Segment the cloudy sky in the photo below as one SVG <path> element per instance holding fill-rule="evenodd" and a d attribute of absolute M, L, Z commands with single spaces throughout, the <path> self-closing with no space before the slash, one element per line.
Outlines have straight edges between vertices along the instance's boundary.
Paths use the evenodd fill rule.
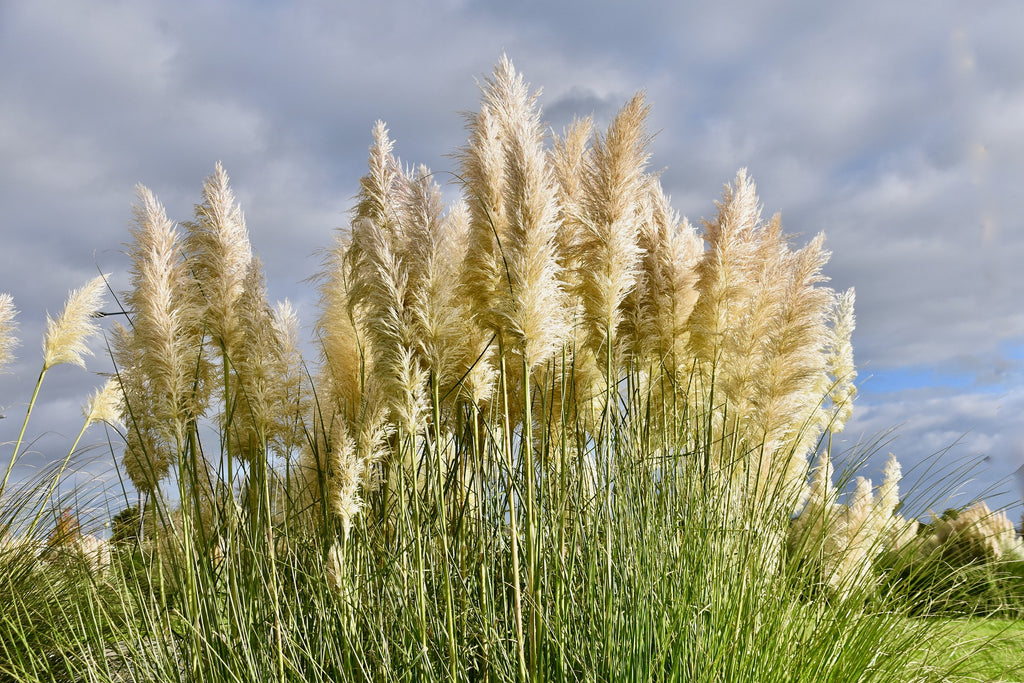
<path fill-rule="evenodd" d="M 1022 486 L 1012 474 L 1024 461 L 1024 219 L 1018 202 L 1024 179 L 1024 2 L 965 3 L 944 0 L 852 3 L 729 1 L 710 3 L 640 2 L 276 2 L 0 0 L 0 292 L 10 292 L 21 314 L 18 360 L 0 379 L 0 443 L 14 440 L 37 373 L 46 312 L 58 313 L 69 290 L 106 271 L 120 288 L 126 283 L 124 250 L 136 182 L 150 186 L 178 221 L 189 218 L 203 180 L 222 160 L 245 211 L 253 245 L 266 264 L 271 298 L 291 298 L 309 324 L 315 312 L 314 295 L 304 280 L 319 269 L 317 253 L 346 222 L 376 118 L 387 121 L 401 158 L 444 174 L 455 167 L 450 153 L 465 140 L 463 113 L 477 107 L 478 84 L 504 52 L 542 93 L 545 120 L 558 131 L 577 113 L 606 121 L 637 89 L 645 89 L 652 106 L 653 164 L 677 208 L 694 222 L 713 215 L 724 184 L 745 166 L 757 182 L 766 213 L 782 212 L 784 226 L 800 242 L 823 230 L 834 255 L 826 271 L 836 288 L 856 287 L 858 325 L 854 341 L 861 378 L 859 406 L 844 435 L 851 442 L 884 440 L 866 468 L 871 476 L 891 449 L 907 469 L 952 446 L 936 464 L 947 469 L 977 461 L 960 502 L 983 493 L 1020 519 Z M 30 465 L 61 456 L 80 425 L 79 405 L 101 379 L 72 367 L 58 367 L 49 376 L 29 432 L 39 437 L 24 462 Z M 110 473 L 110 455 L 100 451 L 89 471 Z M 92 372 L 109 368 L 100 347 Z M 10 445 L 0 447 L 0 465 L 6 466 Z"/>

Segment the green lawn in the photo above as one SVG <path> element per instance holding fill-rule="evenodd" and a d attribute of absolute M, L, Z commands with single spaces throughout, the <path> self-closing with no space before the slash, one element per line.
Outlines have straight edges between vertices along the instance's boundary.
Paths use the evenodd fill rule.
<path fill-rule="evenodd" d="M 990 681 L 1011 681 L 1024 682 L 1024 621 L 988 618 L 954 619 L 955 630 L 950 633 L 949 643 L 943 649 L 948 648 L 949 662 L 962 661 L 962 667 L 958 672 L 967 676 L 967 680 Z"/>

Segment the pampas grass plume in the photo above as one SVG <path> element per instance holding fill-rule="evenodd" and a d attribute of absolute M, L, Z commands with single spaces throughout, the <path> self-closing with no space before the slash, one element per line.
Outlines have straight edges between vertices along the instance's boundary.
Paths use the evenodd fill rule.
<path fill-rule="evenodd" d="M 636 284 L 641 253 L 638 241 L 640 203 L 646 195 L 644 169 L 647 163 L 649 138 L 645 129 L 645 121 L 650 109 L 639 92 L 619 112 L 605 135 L 595 139 L 584 174 L 584 185 L 582 230 L 577 245 L 578 293 L 582 301 L 591 346 L 596 350 L 609 343 L 614 346 L 622 318 L 622 303 Z"/>
<path fill-rule="evenodd" d="M 527 369 L 531 369 L 550 355 L 568 335 L 568 323 L 555 248 L 557 217 L 556 187 L 543 149 L 540 116 L 536 103 L 537 94 L 529 94 L 528 88 L 507 58 L 496 70 L 493 88 L 485 95 L 500 108 L 505 139 L 505 191 L 503 199 L 508 223 L 504 247 L 508 279 L 498 298 L 497 309 L 501 328 L 521 350 Z"/>
<path fill-rule="evenodd" d="M 349 423 L 354 423 L 358 415 L 365 372 L 372 368 L 363 365 L 373 357 L 363 349 L 364 342 L 358 333 L 353 315 L 354 309 L 350 294 L 352 283 L 352 267 L 353 259 L 349 257 L 350 241 L 336 235 L 334 246 L 326 254 L 320 276 L 320 316 L 317 322 L 317 329 L 320 340 L 321 369 L 317 384 L 330 406 L 329 413 L 340 412 Z"/>
<path fill-rule="evenodd" d="M 107 276 L 102 275 L 95 278 L 81 288 L 73 291 L 68 298 L 63 312 L 55 320 L 47 314 L 47 330 L 44 341 L 44 371 L 57 365 L 66 363 L 85 368 L 84 355 L 92 355 L 92 351 L 88 348 L 87 344 L 91 337 L 98 333 L 99 327 L 95 319 L 104 298 Z"/>
<path fill-rule="evenodd" d="M 136 188 L 139 201 L 134 208 L 135 226 L 132 231 L 135 241 L 129 250 L 133 288 L 125 298 L 133 312 L 133 354 L 147 378 L 149 398 L 145 402 L 147 410 L 152 411 L 155 421 L 174 424 L 180 438 L 182 422 L 201 413 L 200 400 L 192 393 L 199 343 L 198 312 L 187 294 L 187 281 L 178 234 L 172 221 L 167 218 L 164 208 L 149 189 L 141 185 Z"/>
<path fill-rule="evenodd" d="M 14 317 L 18 314 L 14 306 L 12 296 L 3 292 L 0 296 L 0 369 L 13 359 L 13 350 L 18 340 L 14 333 L 17 327 Z"/>
<path fill-rule="evenodd" d="M 833 413 L 829 426 L 832 432 L 841 432 L 853 409 L 853 402 L 858 391 L 854 382 L 857 376 L 851 339 L 855 326 L 855 290 L 851 288 L 836 297 L 830 316 L 826 348 L 828 372 L 833 382 L 829 395 Z"/>
<path fill-rule="evenodd" d="M 105 422 L 112 425 L 121 424 L 121 418 L 123 410 L 123 394 L 120 383 L 115 376 L 107 380 L 104 385 L 91 395 L 83 410 L 88 425 L 97 422 Z"/>
<path fill-rule="evenodd" d="M 251 248 L 243 214 L 229 185 L 229 178 L 219 161 L 213 173 L 205 180 L 202 192 L 203 202 L 195 207 L 195 220 L 184 224 L 187 229 L 186 251 L 201 293 L 201 307 L 206 310 L 203 316 L 214 342 L 219 345 L 230 358 L 239 341 L 241 330 L 236 304 L 243 292 L 245 279 L 252 256 Z"/>

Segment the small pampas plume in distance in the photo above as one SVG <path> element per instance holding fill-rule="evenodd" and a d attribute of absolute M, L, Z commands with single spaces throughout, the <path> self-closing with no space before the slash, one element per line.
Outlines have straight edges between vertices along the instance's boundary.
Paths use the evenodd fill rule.
<path fill-rule="evenodd" d="M 88 340 L 100 330 L 95 318 L 104 299 L 104 291 L 106 287 L 106 276 L 102 275 L 95 278 L 81 288 L 73 291 L 68 297 L 64 310 L 58 318 L 54 319 L 47 315 L 47 330 L 44 341 L 44 371 L 57 365 L 66 363 L 85 368 L 84 355 L 92 355 L 92 351 L 87 347 Z"/>
<path fill-rule="evenodd" d="M 828 373 L 833 383 L 829 393 L 832 415 L 828 427 L 835 433 L 841 432 L 853 409 L 853 403 L 858 389 L 854 383 L 857 376 L 851 339 L 855 326 L 854 306 L 855 302 L 855 290 L 851 288 L 836 297 L 830 315 L 826 346 Z"/>
<path fill-rule="evenodd" d="M 17 343 L 17 339 L 14 333 L 17 325 L 14 319 L 17 314 L 17 310 L 14 306 L 12 296 L 3 292 L 0 296 L 0 369 L 13 359 L 13 350 Z"/>
<path fill-rule="evenodd" d="M 112 425 L 120 424 L 123 410 L 123 394 L 120 383 L 115 376 L 107 380 L 103 386 L 91 395 L 83 410 L 87 425 L 97 422 L 105 422 Z"/>
<path fill-rule="evenodd" d="M 922 549 L 925 553 L 938 547 L 944 555 L 962 562 L 974 560 L 997 561 L 1005 558 L 1010 559 L 1024 560 L 1024 544 L 1017 537 L 1016 532 L 1005 511 L 993 512 L 984 501 L 978 501 L 952 518 L 937 520 L 934 533 Z"/>
<path fill-rule="evenodd" d="M 111 548 L 108 540 L 87 534 L 83 534 L 74 539 L 69 547 L 69 551 L 75 555 L 82 561 L 85 568 L 92 573 L 99 576 L 103 575 L 111 564 Z"/>

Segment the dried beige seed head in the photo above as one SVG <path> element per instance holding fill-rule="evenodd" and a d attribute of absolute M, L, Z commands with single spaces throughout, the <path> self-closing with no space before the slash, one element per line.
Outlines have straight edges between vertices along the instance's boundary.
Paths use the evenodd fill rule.
<path fill-rule="evenodd" d="M 334 247 L 327 252 L 320 276 L 320 316 L 316 325 L 320 341 L 321 365 L 317 385 L 324 397 L 319 400 L 329 407 L 321 410 L 330 413 L 339 412 L 350 425 L 357 420 L 362 393 L 364 373 L 370 371 L 369 363 L 372 357 L 357 331 L 351 295 L 353 259 L 348 257 L 349 243 L 336 236 Z"/>
<path fill-rule="evenodd" d="M 190 294 L 178 234 L 172 221 L 167 218 L 164 208 L 150 190 L 140 185 L 137 189 L 138 202 L 134 208 L 135 226 L 132 231 L 134 242 L 130 247 L 132 289 L 125 298 L 132 312 L 133 352 L 145 376 L 150 395 L 144 404 L 157 423 L 167 423 L 170 433 L 182 433 L 184 422 L 202 413 L 205 400 L 195 389 L 196 369 L 205 366 L 200 353 L 200 331 L 199 312 Z"/>
<path fill-rule="evenodd" d="M 576 245 L 577 280 L 579 284 L 577 294 L 582 302 L 589 346 L 594 350 L 600 363 L 607 364 L 605 344 L 617 351 L 617 340 L 624 313 L 622 306 L 627 296 L 636 285 L 642 253 L 638 243 L 641 207 L 647 196 L 645 169 L 648 158 L 649 137 L 644 125 L 650 109 L 640 92 L 620 111 L 604 136 L 598 136 L 594 141 L 583 176 L 581 229 Z"/>
<path fill-rule="evenodd" d="M 17 327 L 14 317 L 18 314 L 14 306 L 12 296 L 3 292 L 0 296 L 0 369 L 13 359 L 13 351 L 18 341 L 14 333 Z"/>
<path fill-rule="evenodd" d="M 221 347 L 230 359 L 241 335 L 239 316 L 236 305 L 243 292 L 245 279 L 252 256 L 251 248 L 243 214 L 229 185 L 229 177 L 219 162 L 213 173 L 205 180 L 202 192 L 203 202 L 195 207 L 195 220 L 184 224 L 188 231 L 185 243 L 188 265 L 195 277 L 197 305 L 204 313 L 199 317 L 205 322 L 214 343 Z"/>
<path fill-rule="evenodd" d="M 88 425 L 95 422 L 106 422 L 112 425 L 120 425 L 123 409 L 123 394 L 120 382 L 115 376 L 106 381 L 104 385 L 92 395 L 83 410 Z"/>
<path fill-rule="evenodd" d="M 83 355 L 93 355 L 87 344 L 89 339 L 100 331 L 95 318 L 104 299 L 104 293 L 106 286 L 106 276 L 101 275 L 70 294 L 63 311 L 58 318 L 53 319 L 47 316 L 47 330 L 44 342 L 44 371 L 58 364 L 69 363 L 85 368 Z"/>
<path fill-rule="evenodd" d="M 831 308 L 826 347 L 828 375 L 831 381 L 829 396 L 833 415 L 828 425 L 833 432 L 841 432 L 853 409 L 853 404 L 857 391 L 855 381 L 857 376 L 851 340 L 855 325 L 854 305 L 855 301 L 855 291 L 851 288 L 838 296 Z"/>
<path fill-rule="evenodd" d="M 504 336 L 505 347 L 521 355 L 528 370 L 547 358 L 568 336 L 568 319 L 556 247 L 558 224 L 557 187 L 543 148 L 543 136 L 537 99 L 508 59 L 504 57 L 484 86 L 481 113 L 471 130 L 470 146 L 462 154 L 466 196 L 471 215 L 465 270 L 465 288 L 480 324 Z"/>
<path fill-rule="evenodd" d="M 272 435 L 280 453 L 289 453 L 299 448 L 304 439 L 302 417 L 307 406 L 307 395 L 303 372 L 303 361 L 300 348 L 299 319 L 289 299 L 277 303 L 273 311 L 273 326 L 280 345 L 280 358 L 279 397 L 282 403 L 280 410 L 275 412 L 274 418 L 277 425 Z"/>

